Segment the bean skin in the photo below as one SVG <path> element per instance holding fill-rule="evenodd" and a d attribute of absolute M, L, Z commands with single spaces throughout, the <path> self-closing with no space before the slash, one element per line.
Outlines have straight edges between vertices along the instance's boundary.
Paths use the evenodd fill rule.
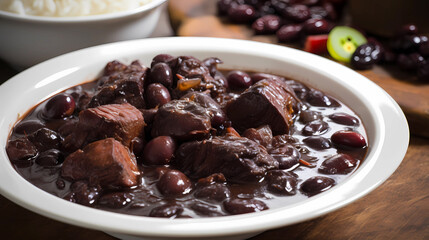
<path fill-rule="evenodd" d="M 346 130 L 342 130 L 334 133 L 331 137 L 331 141 L 335 144 L 342 146 L 356 148 L 362 148 L 366 146 L 366 141 L 364 137 L 360 134 L 356 132 Z"/>

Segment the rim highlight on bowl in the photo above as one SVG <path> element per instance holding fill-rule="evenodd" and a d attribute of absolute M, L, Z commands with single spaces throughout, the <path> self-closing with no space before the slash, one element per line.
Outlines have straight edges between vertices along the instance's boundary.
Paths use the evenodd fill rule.
<path fill-rule="evenodd" d="M 66 54 L 41 63 L 17 75 L 0 86 L 0 107 L 2 114 L 0 120 L 0 193 L 11 200 L 24 207 L 45 216 L 67 223 L 113 233 L 117 236 L 130 235 L 144 237 L 184 238 L 189 237 L 221 237 L 225 236 L 246 237 L 259 232 L 312 219 L 335 210 L 352 202 L 372 191 L 389 177 L 400 164 L 407 150 L 409 139 L 408 125 L 403 113 L 395 101 L 382 89 L 366 78 L 352 70 L 339 64 L 321 57 L 301 51 L 281 46 L 242 40 L 212 38 L 180 37 L 137 40 L 108 44 L 85 49 Z M 193 219 L 163 219 L 125 215 L 95 209 L 68 202 L 35 187 L 20 176 L 13 168 L 6 154 L 5 147 L 11 128 L 19 116 L 44 99 L 67 88 L 95 78 L 101 71 L 108 61 L 117 60 L 127 63 L 137 59 L 148 67 L 152 58 L 159 53 L 167 53 L 173 55 L 192 55 L 198 58 L 217 57 L 225 62 L 219 67 L 258 71 L 288 76 L 322 90 L 344 102 L 360 116 L 367 131 L 369 147 L 367 156 L 359 168 L 350 177 L 328 191 L 307 199 L 299 203 L 255 213 L 220 217 Z"/>

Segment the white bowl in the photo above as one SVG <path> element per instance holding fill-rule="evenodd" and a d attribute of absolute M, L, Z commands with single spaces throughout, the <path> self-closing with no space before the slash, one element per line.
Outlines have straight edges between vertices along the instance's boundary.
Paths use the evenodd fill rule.
<path fill-rule="evenodd" d="M 149 37 L 157 25 L 162 10 L 161 5 L 167 0 L 151 0 L 153 1 L 138 8 L 126 11 L 114 13 L 90 16 L 68 17 L 49 17 L 21 15 L 0 10 L 0 57 L 17 69 L 24 69 L 53 57 L 72 51 L 105 43 Z"/>
<path fill-rule="evenodd" d="M 24 71 L 0 86 L 0 108 L 2 113 L 0 120 L 0 193 L 20 205 L 42 215 L 67 223 L 108 232 L 116 236 L 135 236 L 151 238 L 188 238 L 193 237 L 204 238 L 237 239 L 251 236 L 262 231 L 296 223 L 323 215 L 346 205 L 372 191 L 389 177 L 400 164 L 407 150 L 409 139 L 408 125 L 401 109 L 389 95 L 374 83 L 349 68 L 315 55 L 285 47 L 249 41 L 211 38 L 154 38 L 103 45 L 74 52 L 50 60 Z M 75 85 L 95 78 L 107 62 L 115 59 L 128 63 L 137 58 L 146 65 L 150 65 L 151 59 L 159 53 L 168 53 L 174 55 L 191 55 L 201 58 L 216 56 L 224 61 L 223 67 L 267 72 L 282 75 L 286 75 L 329 93 L 348 105 L 360 116 L 366 129 L 369 146 L 367 157 L 357 171 L 344 181 L 328 191 L 295 204 L 256 213 L 222 217 L 191 219 L 177 219 L 173 220 L 125 215 L 95 209 L 68 202 L 43 191 L 35 187 L 24 179 L 14 170 L 5 152 L 5 147 L 10 130 L 17 118 L 37 103 L 55 93 Z"/>

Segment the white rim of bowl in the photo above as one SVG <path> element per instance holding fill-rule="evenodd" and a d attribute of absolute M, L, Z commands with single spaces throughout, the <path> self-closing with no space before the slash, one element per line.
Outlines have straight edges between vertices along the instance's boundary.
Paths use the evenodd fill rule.
<path fill-rule="evenodd" d="M 122 18 L 131 16 L 136 15 L 140 13 L 148 11 L 157 7 L 161 5 L 168 0 L 152 0 L 152 1 L 137 8 L 124 11 L 102 14 L 86 16 L 66 17 L 48 17 L 44 16 L 22 15 L 2 10 L 0 10 L 0 18 L 6 18 L 15 20 L 20 21 L 32 22 L 47 23 L 56 23 L 63 24 L 72 23 L 76 23 L 95 22 Z"/>
<path fill-rule="evenodd" d="M 107 44 L 77 51 L 60 56 L 37 65 L 23 72 L 12 78 L 0 87 L 0 96 L 6 95 L 13 82 L 25 82 L 26 77 L 32 77 L 40 70 L 47 71 L 46 77 L 78 63 L 71 60 L 77 57 L 86 58 L 94 54 L 104 57 L 113 54 L 123 54 L 117 58 L 133 54 L 140 51 L 143 55 L 146 48 L 152 45 L 167 52 L 179 49 L 183 52 L 206 48 L 209 54 L 215 54 L 216 50 L 237 55 L 245 51 L 245 55 L 259 54 L 263 53 L 270 57 L 281 59 L 292 64 L 288 59 L 292 54 L 297 60 L 296 64 L 306 64 L 305 68 L 321 71 L 328 76 L 332 76 L 334 81 L 339 81 L 339 76 L 347 76 L 349 81 L 340 81 L 345 86 L 351 85 L 362 87 L 361 93 L 370 94 L 374 99 L 365 99 L 364 104 L 376 105 L 375 110 L 370 112 L 380 119 L 374 124 L 381 129 L 375 129 L 385 135 L 376 139 L 376 144 L 370 147 L 367 158 L 374 161 L 366 160 L 353 175 L 329 191 L 320 194 L 300 202 L 283 207 L 250 214 L 209 218 L 189 219 L 164 219 L 126 215 L 95 209 L 66 201 L 35 187 L 16 172 L 7 157 L 4 146 L 0 151 L 0 167 L 0 178 L 9 178 L 13 180 L 9 182 L 0 181 L 0 192 L 6 197 L 26 208 L 45 216 L 74 225 L 109 232 L 132 235 L 162 237 L 209 237 L 244 234 L 263 231 L 308 220 L 320 216 L 344 206 L 369 193 L 386 180 L 396 169 L 400 164 L 408 148 L 409 136 L 408 125 L 404 115 L 397 103 L 383 90 L 374 83 L 351 69 L 324 58 L 298 50 L 275 45 L 244 40 L 239 40 L 212 38 L 184 37 L 172 37 L 137 40 Z M 24 196 L 36 194 L 45 201 L 35 203 Z M 8 101 L 0 101 L 0 107 L 6 108 Z M 0 126 L 5 127 L 5 120 L 0 118 Z M 59 68 L 56 63 L 59 61 L 62 63 Z M 328 71 L 335 69 L 335 75 Z M 392 122 L 392 117 L 397 120 Z M 80 212 L 78 217 L 75 212 Z M 314 206 L 315 201 L 318 205 Z"/>

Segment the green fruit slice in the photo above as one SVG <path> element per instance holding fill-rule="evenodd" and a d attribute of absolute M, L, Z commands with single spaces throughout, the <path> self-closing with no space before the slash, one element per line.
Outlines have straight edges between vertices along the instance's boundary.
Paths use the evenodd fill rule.
<path fill-rule="evenodd" d="M 346 62 L 350 62 L 351 57 L 357 47 L 367 42 L 366 38 L 358 31 L 352 28 L 344 26 L 338 26 L 333 28 L 329 34 L 327 44 L 327 48 L 330 55 L 335 59 L 339 61 Z"/>

